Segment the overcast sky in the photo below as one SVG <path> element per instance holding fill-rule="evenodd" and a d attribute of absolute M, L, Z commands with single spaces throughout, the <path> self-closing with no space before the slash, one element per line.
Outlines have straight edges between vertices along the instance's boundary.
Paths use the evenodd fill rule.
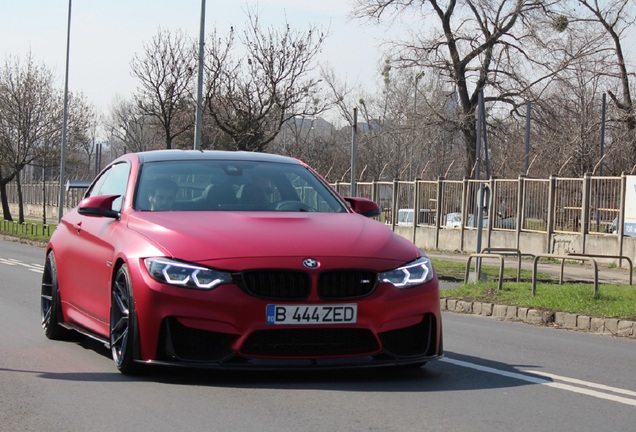
<path fill-rule="evenodd" d="M 198 40 L 200 22 L 201 0 L 73 0 L 72 5 L 70 62 L 69 67 L 69 89 L 74 92 L 83 92 L 99 111 L 106 113 L 117 95 L 127 99 L 137 86 L 137 82 L 130 74 L 130 62 L 136 52 L 140 52 L 144 42 L 149 42 L 157 33 L 159 27 L 171 30 L 181 29 Z M 357 20 L 349 20 L 351 0 L 206 0 L 206 36 L 215 27 L 220 34 L 231 26 L 239 29 L 245 26 L 247 5 L 257 8 L 260 18 L 265 25 L 280 25 L 286 21 L 298 30 L 305 30 L 312 24 L 330 32 L 319 61 L 332 67 L 341 79 L 351 83 L 357 82 L 369 86 L 377 85 L 381 80 L 379 68 L 382 61 L 379 49 L 379 39 L 386 31 Z M 36 63 L 45 63 L 54 73 L 62 89 L 64 81 L 68 11 L 69 0 L 4 0 L 0 15 L 0 52 L 3 62 L 8 55 L 16 55 L 23 59 L 30 50 Z"/>

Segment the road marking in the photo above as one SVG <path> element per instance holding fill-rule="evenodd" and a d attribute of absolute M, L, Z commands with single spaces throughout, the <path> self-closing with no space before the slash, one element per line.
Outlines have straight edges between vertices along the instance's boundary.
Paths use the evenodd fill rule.
<path fill-rule="evenodd" d="M 0 264 L 3 264 L 13 266 L 21 266 L 26 268 L 31 271 L 38 273 L 42 273 L 44 268 L 44 266 L 39 264 L 31 264 L 25 263 L 15 259 L 0 258 Z"/>
<path fill-rule="evenodd" d="M 620 403 L 633 406 L 636 406 L 636 392 L 628 390 L 604 385 L 561 376 L 532 370 L 522 370 L 523 373 L 510 372 L 481 365 L 445 357 L 441 361 L 460 366 L 519 380 L 535 384 L 543 385 L 585 395 Z M 620 396 L 619 395 L 631 396 L 632 398 Z M 569 384 L 576 384 L 577 386 Z"/>

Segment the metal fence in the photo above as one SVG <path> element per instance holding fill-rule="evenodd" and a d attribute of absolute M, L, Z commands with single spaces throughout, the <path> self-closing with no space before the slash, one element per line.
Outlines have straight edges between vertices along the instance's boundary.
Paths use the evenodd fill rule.
<path fill-rule="evenodd" d="M 357 183 L 356 188 L 359 197 L 371 199 L 378 203 L 382 210 L 381 220 L 390 225 L 429 226 L 445 229 L 463 228 L 474 229 L 480 217 L 485 225 L 494 230 L 516 230 L 518 225 L 521 231 L 549 233 L 611 233 L 620 228 L 619 217 L 624 208 L 625 184 L 625 175 L 618 177 L 599 177 L 587 175 L 582 178 L 564 178 L 553 176 L 547 179 L 537 179 L 521 176 L 517 179 L 464 180 L 458 181 L 440 179 L 436 181 L 403 181 L 397 179 L 391 182 L 378 181 Z M 352 185 L 338 182 L 333 185 L 341 195 L 348 196 Z M 486 200 L 480 200 L 480 195 L 486 192 Z"/>
<path fill-rule="evenodd" d="M 22 184 L 21 188 L 23 204 L 35 206 L 48 206 L 57 207 L 59 202 L 59 195 L 60 187 L 59 182 L 45 182 L 47 183 L 29 184 Z M 81 200 L 86 190 L 86 187 L 67 187 L 65 194 L 65 206 L 69 208 L 75 207 Z M 16 183 L 9 183 L 6 187 L 8 203 L 18 204 L 18 191 Z"/>

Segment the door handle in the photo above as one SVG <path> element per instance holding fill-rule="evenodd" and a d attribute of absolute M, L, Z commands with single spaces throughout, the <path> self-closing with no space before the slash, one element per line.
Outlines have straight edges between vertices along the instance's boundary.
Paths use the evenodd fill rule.
<path fill-rule="evenodd" d="M 74 224 L 75 231 L 76 229 L 77 234 L 79 234 L 81 230 L 82 222 L 80 221 Z"/>

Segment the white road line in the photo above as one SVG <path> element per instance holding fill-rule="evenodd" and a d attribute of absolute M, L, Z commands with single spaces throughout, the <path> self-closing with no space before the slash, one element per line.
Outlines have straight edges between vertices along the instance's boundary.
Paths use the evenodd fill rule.
<path fill-rule="evenodd" d="M 44 266 L 40 264 L 28 264 L 15 259 L 0 258 L 0 264 L 3 264 L 13 266 L 21 266 L 26 268 L 31 271 L 38 273 L 39 273 L 43 272 Z"/>
<path fill-rule="evenodd" d="M 459 366 L 520 380 L 531 383 L 543 385 L 568 391 L 624 404 L 634 406 L 636 406 L 636 392 L 632 391 L 608 386 L 547 373 L 530 370 L 524 370 L 523 373 L 518 373 L 501 370 L 472 363 L 445 357 L 441 361 L 453 364 Z M 555 380 L 579 385 L 584 387 L 579 387 L 559 382 L 555 382 Z M 621 396 L 619 394 L 627 395 L 635 398 L 633 399 Z M 532 374 L 527 376 L 525 373 Z M 541 378 L 542 375 L 547 378 Z"/>

